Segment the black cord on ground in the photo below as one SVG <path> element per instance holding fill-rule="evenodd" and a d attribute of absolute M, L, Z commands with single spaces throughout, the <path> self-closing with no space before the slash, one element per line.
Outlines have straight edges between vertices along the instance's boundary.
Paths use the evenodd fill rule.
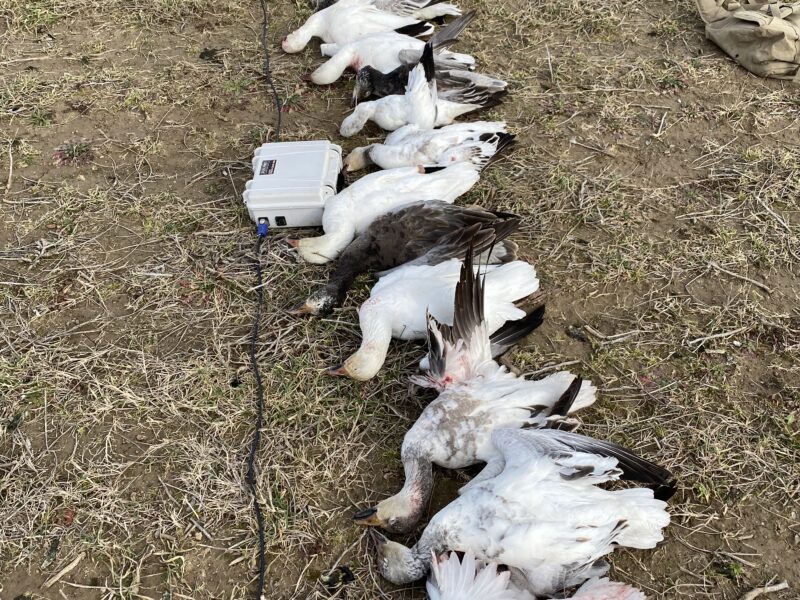
<path fill-rule="evenodd" d="M 250 365 L 255 379 L 256 413 L 255 427 L 247 461 L 247 471 L 245 480 L 253 499 L 253 506 L 258 528 L 258 577 L 255 600 L 262 600 L 266 575 L 266 548 L 264 516 L 258 500 L 256 459 L 260 448 L 260 440 L 264 417 L 264 388 L 257 357 L 257 348 L 259 339 L 261 314 L 263 302 L 263 276 L 261 260 L 261 245 L 267 234 L 268 228 L 266 221 L 262 220 L 258 223 L 257 237 L 254 248 L 254 254 L 256 278 L 256 306 L 254 311 L 249 348 Z M 264 76 L 272 92 L 276 114 L 276 122 L 273 140 L 279 141 L 282 121 L 281 102 L 271 75 L 268 39 L 269 15 L 265 0 L 260 0 L 263 16 L 261 39 L 264 55 Z"/>
<path fill-rule="evenodd" d="M 263 301 L 263 276 L 260 258 L 261 244 L 265 237 L 258 234 L 254 248 L 256 275 L 256 306 L 253 317 L 249 351 L 251 368 L 254 375 L 256 386 L 256 422 L 247 463 L 246 481 L 253 498 L 253 506 L 257 522 L 259 550 L 258 565 L 259 572 L 255 600 L 262 600 L 266 573 L 266 548 L 264 519 L 258 499 L 257 488 L 256 458 L 260 445 L 261 430 L 263 425 L 264 401 L 264 389 L 257 356 L 257 346 L 259 338 L 261 312 Z"/>

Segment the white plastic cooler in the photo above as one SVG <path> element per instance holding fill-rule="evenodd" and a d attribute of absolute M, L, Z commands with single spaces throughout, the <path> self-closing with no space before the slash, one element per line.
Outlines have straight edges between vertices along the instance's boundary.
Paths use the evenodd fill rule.
<path fill-rule="evenodd" d="M 342 152 L 341 147 L 328 141 L 265 143 L 255 153 L 252 161 L 254 177 L 246 183 L 243 199 L 252 220 L 257 223 L 262 218 L 267 219 L 269 227 L 320 227 L 324 205 L 327 199 L 337 193 L 337 182 L 342 166 Z"/>

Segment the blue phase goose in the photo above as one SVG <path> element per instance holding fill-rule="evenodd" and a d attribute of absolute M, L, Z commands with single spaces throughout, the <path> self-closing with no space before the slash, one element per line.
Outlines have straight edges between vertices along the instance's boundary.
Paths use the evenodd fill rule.
<path fill-rule="evenodd" d="M 342 303 L 347 291 L 358 276 L 366 272 L 386 272 L 407 263 L 426 265 L 435 265 L 452 258 L 463 256 L 471 243 L 476 254 L 485 254 L 478 259 L 492 264 L 510 262 L 516 258 L 517 244 L 505 238 L 519 226 L 519 218 L 510 214 L 487 210 L 477 206 L 461 206 L 438 201 L 427 201 L 414 203 L 391 211 L 375 220 L 348 245 L 340 255 L 326 285 L 316 290 L 303 302 L 293 308 L 291 314 L 326 316 Z"/>
<path fill-rule="evenodd" d="M 431 519 L 415 545 L 410 548 L 387 539 L 372 528 L 370 532 L 377 546 L 377 566 L 382 575 L 392 583 L 403 584 L 422 578 L 431 566 L 432 554 L 452 550 L 471 553 L 480 560 L 492 561 L 509 567 L 513 584 L 537 596 L 551 596 L 605 574 L 608 568 L 604 558 L 617 547 L 650 549 L 663 539 L 662 529 L 670 523 L 665 502 L 655 498 L 652 489 L 635 488 L 608 490 L 597 485 L 619 479 L 626 470 L 635 471 L 640 479 L 658 478 L 665 483 L 671 479 L 669 472 L 619 447 L 583 436 L 553 429 L 498 429 L 491 436 L 499 455 L 477 477 L 462 489 L 458 498 L 446 506 Z"/>

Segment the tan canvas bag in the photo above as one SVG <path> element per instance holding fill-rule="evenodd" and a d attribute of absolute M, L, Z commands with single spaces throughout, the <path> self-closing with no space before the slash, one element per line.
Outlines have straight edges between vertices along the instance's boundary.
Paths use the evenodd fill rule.
<path fill-rule="evenodd" d="M 702 18 L 706 24 L 706 35 L 744 68 L 760 76 L 790 80 L 800 83 L 800 2 L 784 3 L 759 0 L 695 0 Z"/>

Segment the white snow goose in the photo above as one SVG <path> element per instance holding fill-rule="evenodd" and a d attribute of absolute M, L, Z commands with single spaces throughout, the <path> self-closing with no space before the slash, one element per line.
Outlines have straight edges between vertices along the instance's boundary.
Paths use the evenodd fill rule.
<path fill-rule="evenodd" d="M 383 129 L 394 130 L 408 124 L 420 130 L 430 130 L 436 125 L 438 112 L 436 88 L 434 78 L 433 53 L 432 44 L 428 43 L 424 48 L 422 59 L 409 76 L 409 83 L 405 94 L 392 96 L 378 101 L 364 103 L 356 107 L 354 111 L 344 119 L 340 128 L 341 135 L 348 138 L 361 130 L 368 120 L 373 120 Z"/>
<path fill-rule="evenodd" d="M 357 71 L 367 64 L 383 72 L 388 72 L 409 61 L 415 64 L 419 61 L 425 46 L 425 42 L 414 37 L 391 31 L 368 35 L 346 44 L 322 44 L 320 48 L 323 55 L 330 58 L 313 72 L 308 78 L 313 82 L 320 85 L 335 83 L 348 67 Z M 474 58 L 468 55 L 453 53 L 443 48 L 455 41 L 460 33 L 475 16 L 475 12 L 471 11 L 455 19 L 445 27 L 438 31 L 429 39 L 440 60 L 454 67 L 469 68 L 474 65 Z"/>
<path fill-rule="evenodd" d="M 613 491 L 601 488 L 597 484 L 619 479 L 625 469 L 638 471 L 643 479 L 659 476 L 666 482 L 671 478 L 668 471 L 616 446 L 572 433 L 551 429 L 532 430 L 498 429 L 491 436 L 500 456 L 460 491 L 460 496 L 432 517 L 415 546 L 410 548 L 388 540 L 372 528 L 370 532 L 378 547 L 378 569 L 385 578 L 398 585 L 421 579 L 431 567 L 432 554 L 452 550 L 471 553 L 480 560 L 492 561 L 509 567 L 513 584 L 537 596 L 551 596 L 605 574 L 609 567 L 603 558 L 617 547 L 650 549 L 663 539 L 662 529 L 670 523 L 665 501 L 655 499 L 651 488 L 632 488 Z"/>
<path fill-rule="evenodd" d="M 316 264 L 323 264 L 336 259 L 341 251 L 359 234 L 365 230 L 376 218 L 392 210 L 418 201 L 437 200 L 450 203 L 470 189 L 479 179 L 480 166 L 463 162 L 446 167 L 407 167 L 374 172 L 363 177 L 328 200 L 325 205 L 322 220 L 324 235 L 298 239 L 290 237 L 289 244 L 295 247 L 303 260 Z"/>
<path fill-rule="evenodd" d="M 347 44 L 368 35 L 389 31 L 418 36 L 430 35 L 433 31 L 433 26 L 410 16 L 403 16 L 379 9 L 371 0 L 340 0 L 331 6 L 311 15 L 302 26 L 286 36 L 282 43 L 283 50 L 288 53 L 297 53 L 304 49 L 311 39 L 315 37 L 321 38 L 324 43 Z"/>
<path fill-rule="evenodd" d="M 433 266 L 421 265 L 403 265 L 380 278 L 371 291 L 370 298 L 359 308 L 359 322 L 363 339 L 358 351 L 345 360 L 343 364 L 328 371 L 330 375 L 346 376 L 359 380 L 368 380 L 377 374 L 384 362 L 392 338 L 407 340 L 425 339 L 426 331 L 426 313 L 442 322 L 453 323 L 453 299 L 463 266 L 462 260 L 452 259 Z M 502 327 L 505 323 L 523 320 L 519 325 L 527 333 L 541 321 L 541 314 L 533 314 L 532 320 L 527 320 L 525 311 L 514 305 L 535 293 L 540 288 L 534 267 L 522 261 L 515 261 L 486 267 L 485 282 L 486 295 L 485 304 L 486 326 L 489 332 L 504 335 Z M 466 253 L 471 258 L 472 248 Z M 508 324 L 513 329 L 518 325 Z"/>
<path fill-rule="evenodd" d="M 350 137 L 358 133 L 370 119 L 384 130 L 394 131 L 407 125 L 413 126 L 414 130 L 428 130 L 453 123 L 459 116 L 479 110 L 491 108 L 501 103 L 504 92 L 494 93 L 485 89 L 481 90 L 470 84 L 458 89 L 451 89 L 441 94 L 437 92 L 432 44 L 428 43 L 425 47 L 420 62 L 411 72 L 406 91 L 403 95 L 390 95 L 379 99 L 358 104 L 350 115 L 343 120 L 339 133 L 344 137 Z"/>
<path fill-rule="evenodd" d="M 403 127 L 389 134 L 383 142 L 355 148 L 347 156 L 344 161 L 345 172 L 357 171 L 373 164 L 383 169 L 417 165 L 435 165 L 444 166 L 457 162 L 467 161 L 479 165 L 483 168 L 499 153 L 515 140 L 515 136 L 507 134 L 505 122 L 493 122 L 480 121 L 467 123 L 456 123 L 437 129 L 422 131 L 414 127 Z"/>

